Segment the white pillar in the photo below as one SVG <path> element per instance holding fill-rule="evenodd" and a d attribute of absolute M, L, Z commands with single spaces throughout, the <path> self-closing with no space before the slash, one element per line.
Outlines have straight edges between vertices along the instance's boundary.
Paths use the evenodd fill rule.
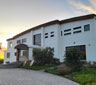
<path fill-rule="evenodd" d="M 29 60 L 33 60 L 33 48 L 29 48 Z"/>
<path fill-rule="evenodd" d="M 41 27 L 42 32 L 41 35 L 41 47 L 45 46 L 44 45 L 44 29 L 45 28 Z"/>

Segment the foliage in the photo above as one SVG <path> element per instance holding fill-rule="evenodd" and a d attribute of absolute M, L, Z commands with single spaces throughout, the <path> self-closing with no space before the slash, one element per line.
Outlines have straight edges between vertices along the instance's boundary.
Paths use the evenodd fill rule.
<path fill-rule="evenodd" d="M 44 49 L 36 48 L 33 49 L 33 57 L 35 62 L 39 65 L 51 64 L 53 62 L 54 50 L 53 48 L 48 47 Z"/>
<path fill-rule="evenodd" d="M 66 77 L 70 79 L 74 80 L 77 82 L 78 82 L 82 85 L 87 85 L 85 84 L 90 85 L 95 85 L 96 83 L 96 68 L 84 67 L 83 67 L 80 72 L 74 72 L 65 76 Z M 94 84 L 89 84 L 92 83 Z M 73 78 L 74 79 L 72 79 L 72 78 Z"/>
<path fill-rule="evenodd" d="M 81 60 L 80 62 L 82 55 L 78 49 L 71 49 L 68 51 L 66 51 L 65 56 L 66 65 L 70 66 L 71 68 L 72 66 L 73 71 L 79 71 L 82 65 Z"/>
<path fill-rule="evenodd" d="M 52 69 L 47 69 L 44 71 L 52 74 L 54 74 L 59 75 L 60 73 L 56 70 L 58 69 L 54 68 Z"/>
<path fill-rule="evenodd" d="M 30 66 L 32 67 L 28 66 L 24 66 L 23 68 L 33 70 L 41 70 L 52 67 L 57 66 L 53 64 L 46 64 L 48 65 L 40 66 Z"/>
<path fill-rule="evenodd" d="M 57 69 L 60 74 L 64 74 L 64 75 L 72 72 L 72 68 L 68 66 L 59 66 Z"/>

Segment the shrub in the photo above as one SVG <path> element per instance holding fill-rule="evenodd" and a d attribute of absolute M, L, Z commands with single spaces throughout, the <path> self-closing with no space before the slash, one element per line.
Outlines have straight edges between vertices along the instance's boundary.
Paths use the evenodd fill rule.
<path fill-rule="evenodd" d="M 39 65 L 51 64 L 53 61 L 54 52 L 53 48 L 48 47 L 44 49 L 36 48 L 33 49 L 33 54 L 34 62 L 38 64 Z"/>
<path fill-rule="evenodd" d="M 57 69 L 60 74 L 64 74 L 64 75 L 69 73 L 72 72 L 72 68 L 68 66 L 59 66 Z"/>
<path fill-rule="evenodd" d="M 78 49 L 71 49 L 68 51 L 66 51 L 65 56 L 66 65 L 70 66 L 71 68 L 72 66 L 73 71 L 79 71 L 82 65 L 81 61 L 80 61 L 82 57 L 82 55 Z"/>

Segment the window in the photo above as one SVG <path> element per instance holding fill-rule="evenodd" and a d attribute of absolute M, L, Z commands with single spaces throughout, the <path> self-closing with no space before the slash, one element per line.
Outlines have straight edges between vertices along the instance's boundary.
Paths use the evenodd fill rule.
<path fill-rule="evenodd" d="M 9 45 L 10 49 L 13 45 L 12 42 L 10 42 Z"/>
<path fill-rule="evenodd" d="M 45 33 L 45 38 L 48 38 L 48 33 Z"/>
<path fill-rule="evenodd" d="M 68 30 L 64 30 L 64 32 L 67 32 L 72 30 L 70 29 L 66 29 Z"/>
<path fill-rule="evenodd" d="M 24 38 L 23 40 L 22 38 L 22 43 L 26 42 L 26 38 Z"/>
<path fill-rule="evenodd" d="M 90 24 L 86 24 L 88 25 L 84 25 L 84 31 L 90 31 Z"/>
<path fill-rule="evenodd" d="M 62 32 L 61 30 L 61 37 L 63 33 Z"/>
<path fill-rule="evenodd" d="M 50 35 L 50 37 L 54 37 L 54 35 Z"/>
<path fill-rule="evenodd" d="M 17 56 L 17 52 L 15 52 L 14 55 Z"/>
<path fill-rule="evenodd" d="M 73 30 L 81 29 L 81 26 L 73 28 Z"/>
<path fill-rule="evenodd" d="M 34 45 L 42 46 L 41 45 L 41 34 L 38 34 L 34 35 Z"/>
<path fill-rule="evenodd" d="M 28 52 L 27 51 L 23 51 L 23 56 L 28 56 Z"/>
<path fill-rule="evenodd" d="M 55 32 L 53 31 L 50 33 L 53 34 Z"/>
<path fill-rule="evenodd" d="M 48 38 L 48 36 L 45 36 L 45 38 Z"/>
<path fill-rule="evenodd" d="M 10 58 L 10 53 L 7 53 L 7 58 Z"/>
<path fill-rule="evenodd" d="M 50 34 L 50 37 L 54 37 L 54 31 L 50 32 L 51 36 Z"/>
<path fill-rule="evenodd" d="M 66 47 L 66 51 L 70 51 L 71 49 L 75 49 L 79 50 L 82 55 L 81 60 L 86 60 L 86 46 L 85 45 L 81 45 L 79 46 L 72 46 Z"/>
<path fill-rule="evenodd" d="M 21 42 L 21 40 L 17 40 L 17 44 L 20 44 Z"/>
<path fill-rule="evenodd" d="M 76 34 L 81 32 L 81 30 L 73 32 L 73 34 Z"/>
<path fill-rule="evenodd" d="M 71 35 L 71 32 L 67 33 L 65 33 L 64 36 L 69 35 Z"/>
<path fill-rule="evenodd" d="M 45 35 L 48 35 L 48 33 L 45 33 Z"/>

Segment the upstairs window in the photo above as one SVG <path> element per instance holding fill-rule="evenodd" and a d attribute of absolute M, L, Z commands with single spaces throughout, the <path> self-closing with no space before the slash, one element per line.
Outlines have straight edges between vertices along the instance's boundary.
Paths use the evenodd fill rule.
<path fill-rule="evenodd" d="M 10 42 L 9 45 L 10 49 L 13 45 L 12 42 Z"/>
<path fill-rule="evenodd" d="M 79 26 L 74 28 L 72 29 L 74 30 L 81 29 L 81 26 Z"/>
<path fill-rule="evenodd" d="M 48 33 L 45 33 L 45 38 L 48 38 Z"/>
<path fill-rule="evenodd" d="M 41 34 L 37 34 L 33 36 L 34 38 L 33 42 L 35 46 L 36 45 L 41 46 Z"/>
<path fill-rule="evenodd" d="M 88 25 L 84 25 L 84 31 L 90 31 L 90 24 L 86 24 Z"/>
<path fill-rule="evenodd" d="M 54 37 L 54 31 L 53 31 L 51 32 L 50 33 L 50 37 Z"/>
<path fill-rule="evenodd" d="M 63 33 L 62 32 L 61 30 L 61 37 Z"/>
<path fill-rule="evenodd" d="M 17 44 L 20 44 L 21 42 L 21 40 L 17 40 Z"/>
<path fill-rule="evenodd" d="M 26 38 L 24 38 L 23 40 L 22 38 L 22 43 L 26 42 Z"/>

